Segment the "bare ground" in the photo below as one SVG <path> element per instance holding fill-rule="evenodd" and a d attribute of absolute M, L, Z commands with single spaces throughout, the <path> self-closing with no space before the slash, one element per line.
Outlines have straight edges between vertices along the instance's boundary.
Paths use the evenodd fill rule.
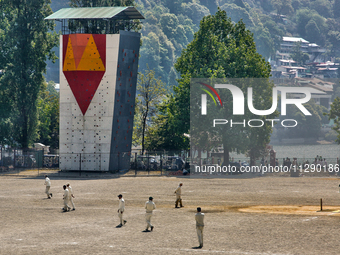
<path fill-rule="evenodd" d="M 202 179 L 167 177 L 116 177 L 111 175 L 80 177 L 64 177 L 51 173 L 53 199 L 46 199 L 43 176 L 35 178 L 34 174 L 25 176 L 13 175 L 0 176 L 0 254 L 184 254 L 207 254 L 211 253 L 236 254 L 339 254 L 339 249 L 340 209 L 340 196 L 338 187 L 340 178 L 310 178 L 268 177 L 220 179 Z M 197 206 L 201 206 L 205 214 L 204 245 L 203 249 L 197 250 L 191 248 L 198 245 L 194 217 Z M 74 187 L 76 210 L 62 214 L 62 186 L 68 182 Z M 145 233 L 144 205 L 149 196 L 153 196 L 157 207 L 152 219 L 155 228 L 153 232 Z M 121 192 L 126 200 L 126 211 L 123 216 L 128 222 L 123 228 L 116 228 L 119 222 L 117 215 L 118 197 Z M 184 184 L 182 188 L 184 208 L 174 209 L 175 197 L 173 193 L 180 180 Z M 320 211 L 320 198 L 323 198 L 323 211 Z"/>

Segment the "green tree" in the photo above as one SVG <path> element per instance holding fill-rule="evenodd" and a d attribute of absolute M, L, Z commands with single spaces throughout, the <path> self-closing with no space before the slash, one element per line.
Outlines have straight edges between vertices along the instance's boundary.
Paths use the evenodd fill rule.
<path fill-rule="evenodd" d="M 264 26 L 260 25 L 261 26 L 256 26 L 254 30 L 253 28 L 254 35 L 254 39 L 258 53 L 259 53 L 267 59 L 275 52 L 274 49 L 274 43 L 272 38 L 268 30 Z"/>
<path fill-rule="evenodd" d="M 334 121 L 334 126 L 331 128 L 337 132 L 337 137 L 336 141 L 339 145 L 340 143 L 340 97 L 336 97 L 331 105 L 331 108 L 328 114 L 324 114 L 327 116 L 328 116 L 329 120 L 333 119 Z"/>
<path fill-rule="evenodd" d="M 242 20 L 248 28 L 249 27 L 253 27 L 254 25 L 254 23 L 251 17 L 246 9 L 239 6 L 235 4 L 223 4 L 225 5 L 221 6 L 221 9 L 226 11 L 231 20 L 236 23 L 240 20 L 242 19 Z"/>
<path fill-rule="evenodd" d="M 284 117 L 287 119 L 295 119 L 298 123 L 297 127 L 292 128 L 288 128 L 284 133 L 284 137 L 289 138 L 314 138 L 315 140 L 319 137 L 322 125 L 328 123 L 327 119 L 324 115 L 328 111 L 325 107 L 318 105 L 312 100 L 307 103 L 303 106 L 313 115 L 309 116 L 304 115 L 296 106 L 292 105 L 288 105 L 287 110 L 287 116 Z"/>
<path fill-rule="evenodd" d="M 10 96 L 10 91 L 6 85 L 0 80 L 0 145 L 8 144 L 11 145 L 10 143 L 11 143 L 10 137 L 12 137 L 13 125 L 11 118 L 11 110 L 13 103 Z"/>
<path fill-rule="evenodd" d="M 51 146 L 51 148 L 55 149 L 59 148 L 59 93 L 55 90 L 55 86 L 54 82 L 50 82 L 44 85 L 43 89 L 40 92 L 38 103 L 38 136 L 40 137 L 35 141 L 43 144 Z"/>
<path fill-rule="evenodd" d="M 292 54 L 290 55 L 292 59 L 298 63 L 298 65 L 304 65 L 305 62 L 309 59 L 309 55 L 301 50 L 301 41 L 300 41 L 296 43 L 295 44 L 292 50 Z"/>
<path fill-rule="evenodd" d="M 270 74 L 270 65 L 257 53 L 251 32 L 245 28 L 245 24 L 241 21 L 235 24 L 227 16 L 225 11 L 219 9 L 215 15 L 211 15 L 204 17 L 200 23 L 200 27 L 199 31 L 195 33 L 193 41 L 183 50 L 182 54 L 177 60 L 175 67 L 181 75 L 178 86 L 174 88 L 174 95 L 170 97 L 163 113 L 166 125 L 161 127 L 159 134 L 166 138 L 171 137 L 176 137 L 180 142 L 176 144 L 183 146 L 176 149 L 186 149 L 188 144 L 184 134 L 189 132 L 190 121 L 189 117 L 190 113 L 190 79 L 193 78 L 259 78 L 268 78 Z M 232 134 L 227 132 L 221 132 L 224 150 L 225 162 L 229 162 L 229 152 L 234 150 L 243 151 L 248 149 L 244 146 L 247 134 L 242 131 Z M 227 119 L 231 114 L 230 109 L 232 109 L 230 94 L 225 96 L 227 106 L 222 109 L 226 111 L 224 115 Z M 260 86 L 254 92 L 254 94 L 262 93 L 268 99 L 272 98 L 267 96 L 269 91 L 271 91 L 272 85 L 266 87 Z M 246 90 L 246 86 L 240 86 L 242 90 Z M 168 141 L 165 142 L 164 147 L 168 145 Z"/>
<path fill-rule="evenodd" d="M 332 7 L 334 18 L 340 18 L 340 0 L 334 0 L 333 5 L 333 9 Z"/>
<path fill-rule="evenodd" d="M 272 39 L 274 48 L 274 52 L 280 49 L 280 44 L 284 35 L 284 31 L 280 28 L 279 28 L 277 24 L 267 16 L 265 20 L 263 21 L 263 25 L 268 31 Z"/>
<path fill-rule="evenodd" d="M 296 18 L 297 31 L 300 35 L 301 37 L 306 38 L 308 37 L 313 41 L 319 37 L 313 37 L 309 34 L 315 32 L 316 30 L 316 26 L 319 30 L 319 34 L 322 34 L 327 33 L 328 29 L 327 30 L 327 25 L 324 17 L 320 16 L 316 11 L 308 9 L 301 9 L 297 11 Z M 308 28 L 308 24 L 312 19 L 315 23 L 315 25 L 311 22 Z M 322 45 L 323 41 L 319 41 L 318 43 Z"/>
<path fill-rule="evenodd" d="M 137 92 L 138 92 L 137 96 L 138 100 L 137 101 L 136 108 L 138 108 L 137 113 L 139 113 L 141 119 L 136 121 L 138 125 L 140 122 L 140 130 L 136 129 L 135 131 L 141 135 L 142 154 L 144 154 L 145 144 L 145 137 L 148 127 L 151 123 L 152 117 L 156 114 L 158 110 L 156 106 L 161 102 L 165 95 L 167 91 L 165 88 L 165 84 L 159 79 L 155 78 L 155 70 L 146 69 L 145 74 L 141 73 L 139 75 L 137 83 Z"/>
<path fill-rule="evenodd" d="M 158 106 L 159 114 L 154 117 L 153 124 L 150 128 L 149 134 L 146 141 L 148 151 L 149 150 L 185 150 L 189 149 L 189 139 L 184 134 L 189 132 L 190 122 L 190 106 L 189 102 L 190 96 L 190 75 L 183 74 L 178 82 L 178 85 L 173 88 L 174 90 L 175 96 L 169 95 L 166 102 L 164 102 Z"/>
<path fill-rule="evenodd" d="M 314 0 L 316 1 L 312 1 L 310 5 L 311 9 L 314 9 L 319 14 L 324 17 L 332 17 L 333 13 L 332 12 L 331 6 L 332 8 L 332 3 L 328 0 Z"/>
<path fill-rule="evenodd" d="M 49 33 L 54 27 L 54 22 L 50 21 L 46 21 L 43 19 L 52 13 L 49 0 L 33 0 L 29 1 L 13 0 L 2 0 L 2 19 L 7 21 L 7 30 L 1 32 L 0 40 L 0 45 L 7 45 L 1 53 L 5 57 L 5 63 L 2 63 L 4 74 L 1 78 L 1 82 L 8 92 L 9 99 L 13 102 L 11 109 L 11 122 L 13 125 L 13 139 L 20 143 L 23 148 L 27 148 L 35 139 L 37 135 L 38 118 L 37 111 L 37 100 L 44 81 L 43 73 L 46 72 L 46 58 L 53 59 L 55 58 L 52 48 L 58 45 L 58 35 Z"/>
<path fill-rule="evenodd" d="M 192 20 L 194 24 L 198 25 L 203 17 L 209 15 L 210 13 L 209 9 L 206 7 L 197 3 L 193 3 L 192 2 L 188 3 L 182 3 L 181 8 L 182 6 L 182 12 L 186 15 Z"/>
<path fill-rule="evenodd" d="M 306 39 L 310 41 L 310 42 L 314 42 L 320 45 L 324 45 L 325 43 L 325 36 L 320 30 L 318 26 L 315 21 L 316 20 L 311 19 L 307 24 L 305 29 L 306 31 Z"/>
<path fill-rule="evenodd" d="M 293 8 L 292 5 L 291 0 L 272 0 L 272 4 L 276 10 L 278 16 L 283 15 L 288 15 L 293 12 Z"/>

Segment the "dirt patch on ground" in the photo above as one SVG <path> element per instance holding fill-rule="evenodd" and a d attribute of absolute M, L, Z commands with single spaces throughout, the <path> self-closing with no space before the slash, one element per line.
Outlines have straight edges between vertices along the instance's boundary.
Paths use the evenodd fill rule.
<path fill-rule="evenodd" d="M 281 214 L 292 215 L 290 214 L 297 215 L 305 215 L 330 216 L 328 215 L 335 216 L 340 216 L 340 206 L 336 206 L 324 208 L 321 210 L 320 206 L 285 206 L 281 205 L 283 206 L 254 206 L 243 208 L 237 209 L 241 212 L 254 213 L 264 213 Z"/>

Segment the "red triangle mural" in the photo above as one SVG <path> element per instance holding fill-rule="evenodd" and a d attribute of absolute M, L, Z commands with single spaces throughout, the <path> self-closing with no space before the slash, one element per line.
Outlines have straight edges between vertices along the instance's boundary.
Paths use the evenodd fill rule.
<path fill-rule="evenodd" d="M 105 72 L 106 68 L 106 35 L 79 34 L 63 35 L 63 72 L 68 82 L 78 104 L 83 114 L 85 114 L 93 98 Z"/>

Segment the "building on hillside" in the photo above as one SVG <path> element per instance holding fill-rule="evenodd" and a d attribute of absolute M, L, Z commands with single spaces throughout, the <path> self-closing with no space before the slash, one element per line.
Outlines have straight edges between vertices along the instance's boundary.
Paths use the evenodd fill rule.
<path fill-rule="evenodd" d="M 338 78 L 338 64 L 332 62 L 326 61 L 324 54 L 326 50 L 315 43 L 311 43 L 303 38 L 295 37 L 283 37 L 280 46 L 280 50 L 276 52 L 275 60 L 271 61 L 272 71 L 272 76 L 275 78 L 292 78 L 296 77 L 307 78 L 313 78 L 315 77 L 323 79 L 326 78 Z M 296 62 L 292 59 L 291 54 L 293 53 L 293 49 L 299 41 L 301 45 L 300 50 L 305 53 L 309 54 L 309 58 L 304 65 L 298 66 Z"/>

